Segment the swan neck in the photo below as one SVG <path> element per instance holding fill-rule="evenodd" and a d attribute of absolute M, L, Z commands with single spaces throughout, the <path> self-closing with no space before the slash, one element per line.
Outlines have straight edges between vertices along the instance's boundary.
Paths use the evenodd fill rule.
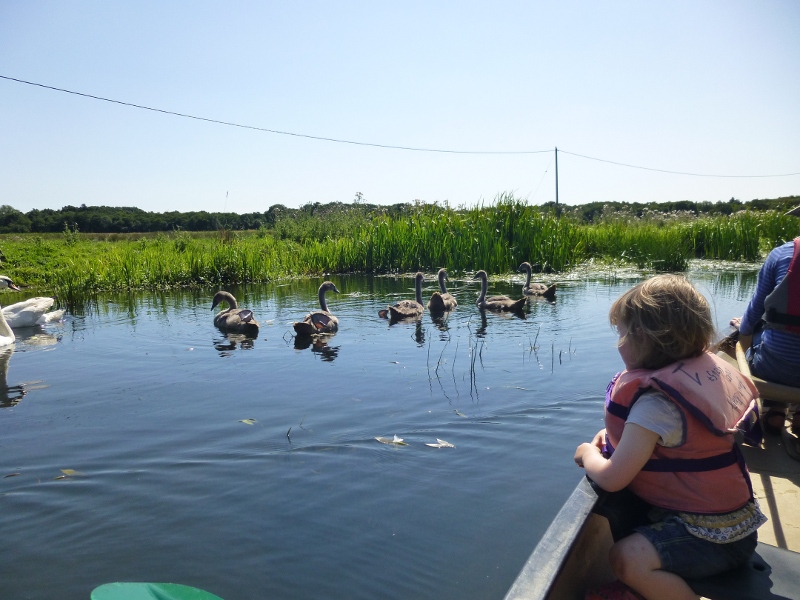
<path fill-rule="evenodd" d="M 226 292 L 224 295 L 224 300 L 228 303 L 229 307 L 229 309 L 234 309 L 238 308 L 238 304 L 235 298 L 232 294 Z"/>
<path fill-rule="evenodd" d="M 415 294 L 416 302 L 422 305 L 422 294 L 421 292 L 422 282 L 420 278 L 416 278 L 415 281 Z"/>
<path fill-rule="evenodd" d="M 447 291 L 445 283 L 445 273 L 440 271 L 438 279 L 441 293 L 443 294 L 447 293 Z"/>
<path fill-rule="evenodd" d="M 328 312 L 328 309 L 326 301 L 325 291 L 322 287 L 318 292 L 319 302 L 322 311 Z"/>
<path fill-rule="evenodd" d="M 488 289 L 488 282 L 486 277 L 481 277 L 481 291 L 477 303 L 479 305 L 483 303 Z"/>
<path fill-rule="evenodd" d="M 4 315 L 0 307 L 0 335 L 4 337 L 9 337 L 13 340 L 15 340 L 15 336 L 12 330 L 8 324 Z"/>
<path fill-rule="evenodd" d="M 525 287 L 529 289 L 530 285 L 532 274 L 532 270 L 530 269 L 526 269 L 527 277 Z"/>

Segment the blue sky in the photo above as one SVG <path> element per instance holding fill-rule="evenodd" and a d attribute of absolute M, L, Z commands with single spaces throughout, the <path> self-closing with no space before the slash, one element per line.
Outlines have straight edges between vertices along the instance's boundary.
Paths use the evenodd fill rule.
<path fill-rule="evenodd" d="M 580 157 L 575 154 L 655 169 L 715 175 L 768 175 L 800 172 L 800 3 L 795 0 L 632 2 L 613 1 L 507 2 L 216 2 L 3 0 L 0 4 L 0 75 L 144 106 L 272 130 L 367 143 L 445 150 L 497 152 L 548 151 L 536 154 L 457 154 L 408 151 L 338 143 L 232 127 L 157 113 L 0 79 L 0 202 L 23 211 L 83 204 L 138 207 L 148 211 L 189 210 L 256 212 L 278 203 L 295 207 L 310 202 L 352 201 L 358 191 L 367 202 L 383 204 L 420 200 L 472 206 L 508 191 L 537 205 L 555 198 L 553 147 L 559 147 L 559 201 L 568 205 L 597 201 L 747 200 L 800 194 L 800 177 L 693 177 L 625 167 Z"/>

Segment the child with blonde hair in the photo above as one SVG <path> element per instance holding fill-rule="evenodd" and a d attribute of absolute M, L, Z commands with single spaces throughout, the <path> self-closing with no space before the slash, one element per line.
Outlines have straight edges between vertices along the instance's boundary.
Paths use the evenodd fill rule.
<path fill-rule="evenodd" d="M 648 505 L 647 520 L 613 545 L 609 558 L 618 582 L 587 593 L 587 600 L 644 598 L 648 600 L 697 598 L 684 579 L 705 577 L 743 565 L 757 546 L 757 528 L 766 521 L 754 499 L 747 468 L 732 435 L 754 409 L 757 392 L 751 381 L 709 351 L 715 332 L 708 301 L 682 276 L 660 275 L 640 283 L 613 302 L 608 318 L 619 334 L 618 349 L 626 368 L 607 387 L 604 428 L 590 442 L 579 445 L 574 460 L 598 486 L 611 493 L 627 488 Z"/>

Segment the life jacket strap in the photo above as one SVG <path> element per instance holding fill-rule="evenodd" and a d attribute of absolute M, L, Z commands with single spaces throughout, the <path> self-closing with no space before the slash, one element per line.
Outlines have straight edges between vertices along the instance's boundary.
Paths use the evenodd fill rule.
<path fill-rule="evenodd" d="M 792 315 L 778 312 L 773 306 L 767 309 L 765 316 L 767 316 L 765 320 L 769 323 L 791 326 L 800 327 L 800 315 Z"/>
<path fill-rule="evenodd" d="M 691 459 L 673 458 L 650 459 L 641 470 L 652 472 L 699 472 L 716 470 L 724 468 L 738 463 L 738 457 L 735 451 L 733 450 L 724 453 L 704 458 Z"/>

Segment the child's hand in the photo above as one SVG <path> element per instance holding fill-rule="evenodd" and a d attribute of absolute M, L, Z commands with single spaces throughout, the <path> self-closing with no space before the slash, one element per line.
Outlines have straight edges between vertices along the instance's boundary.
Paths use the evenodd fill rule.
<path fill-rule="evenodd" d="M 580 467 L 584 468 L 584 457 L 593 452 L 599 454 L 601 449 L 594 445 L 594 439 L 592 443 L 581 443 L 576 450 L 574 458 L 575 463 Z"/>
<path fill-rule="evenodd" d="M 596 434 L 591 443 L 595 446 L 602 452 L 605 441 L 606 435 L 606 429 L 602 429 Z"/>
<path fill-rule="evenodd" d="M 574 460 L 578 466 L 583 467 L 583 458 L 588 451 L 596 450 L 597 452 L 602 453 L 603 446 L 605 441 L 606 433 L 606 429 L 602 429 L 595 435 L 590 443 L 581 444 L 577 449 L 574 458 Z"/>

